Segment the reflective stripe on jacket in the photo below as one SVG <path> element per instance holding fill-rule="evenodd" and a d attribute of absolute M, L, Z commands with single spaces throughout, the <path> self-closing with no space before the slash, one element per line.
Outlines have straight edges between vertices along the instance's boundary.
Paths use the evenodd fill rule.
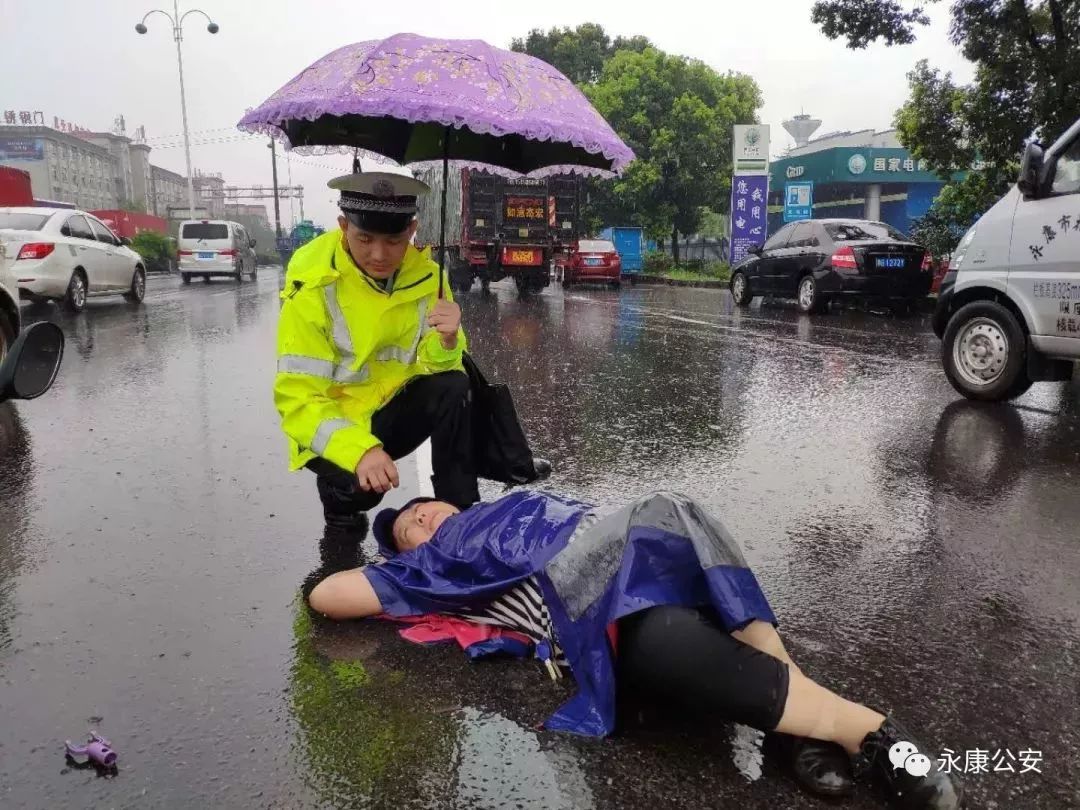
<path fill-rule="evenodd" d="M 381 443 L 371 432 L 371 417 L 412 378 L 461 368 L 466 336 L 459 330 L 457 348 L 446 351 L 437 332 L 427 326 L 426 316 L 437 301 L 438 267 L 426 250 L 422 252 L 410 245 L 388 293 L 360 272 L 342 243 L 341 231 L 335 230 L 318 237 L 297 251 L 289 263 L 279 321 L 277 347 L 278 363 L 273 395 L 290 447 L 290 468 L 296 470 L 318 455 L 351 472 L 366 452 Z M 448 285 L 444 290 L 445 298 L 452 300 Z"/>

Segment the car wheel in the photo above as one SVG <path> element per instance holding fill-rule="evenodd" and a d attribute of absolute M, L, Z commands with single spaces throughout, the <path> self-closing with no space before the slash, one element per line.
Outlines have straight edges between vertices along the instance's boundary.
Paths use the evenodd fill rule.
<path fill-rule="evenodd" d="M 610 287 L 613 289 L 619 289 L 621 285 L 621 281 L 620 280 L 617 280 L 610 282 Z"/>
<path fill-rule="evenodd" d="M 733 274 L 730 283 L 730 291 L 735 304 L 744 307 L 749 306 L 753 297 L 750 287 L 749 281 L 745 273 L 740 271 Z"/>
<path fill-rule="evenodd" d="M 183 284 L 191 284 L 191 275 L 187 273 L 183 273 L 182 276 L 181 275 Z"/>
<path fill-rule="evenodd" d="M 969 399 L 985 401 L 999 401 L 1016 397 L 1025 392 L 1031 385 L 1026 369 L 1026 335 L 1020 323 L 1010 310 L 994 301 L 976 301 L 961 307 L 950 319 L 943 338 L 942 349 L 942 361 L 947 378 L 956 390 Z"/>
<path fill-rule="evenodd" d="M 72 274 L 64 299 L 64 303 L 69 311 L 77 313 L 82 312 L 86 305 L 87 293 L 87 280 L 84 272 L 80 268 Z"/>
<path fill-rule="evenodd" d="M 812 275 L 807 275 L 802 278 L 799 283 L 797 295 L 797 299 L 798 307 L 801 312 L 809 314 L 818 312 L 821 308 L 822 302 L 821 298 L 818 292 L 816 281 Z"/>
<path fill-rule="evenodd" d="M 136 267 L 129 290 L 124 296 L 126 300 L 135 303 L 141 303 L 144 299 L 146 282 L 145 273 L 142 267 Z"/>
<path fill-rule="evenodd" d="M 15 327 L 9 315 L 0 309 L 0 365 L 6 357 L 15 338 Z"/>

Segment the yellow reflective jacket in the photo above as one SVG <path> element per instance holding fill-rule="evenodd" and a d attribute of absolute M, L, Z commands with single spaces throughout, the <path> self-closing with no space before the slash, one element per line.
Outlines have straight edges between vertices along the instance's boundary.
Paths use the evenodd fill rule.
<path fill-rule="evenodd" d="M 388 293 L 360 272 L 342 243 L 341 231 L 335 230 L 314 239 L 295 253 L 288 266 L 279 321 L 277 345 L 278 362 L 273 394 L 290 447 L 290 468 L 296 470 L 318 455 L 346 470 L 354 471 L 364 453 L 381 443 L 371 432 L 371 417 L 410 380 L 420 376 L 462 368 L 465 334 L 459 329 L 457 348 L 446 351 L 437 332 L 427 326 L 426 315 L 437 302 L 438 268 L 427 250 L 422 252 L 410 245 Z M 452 301 L 448 287 L 443 294 Z"/>

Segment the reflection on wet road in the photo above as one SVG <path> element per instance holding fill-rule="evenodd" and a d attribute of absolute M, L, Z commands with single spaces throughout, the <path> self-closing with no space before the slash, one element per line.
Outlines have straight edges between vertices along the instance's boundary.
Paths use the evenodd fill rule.
<path fill-rule="evenodd" d="M 682 718 L 630 718 L 624 734 L 603 743 L 537 731 L 535 725 L 569 694 L 530 663 L 502 661 L 471 665 L 454 648 L 407 645 L 383 622 L 328 625 L 296 606 L 304 580 L 324 562 L 349 565 L 358 556 L 321 540 L 321 514 L 310 475 L 289 475 L 270 395 L 278 280 L 270 269 L 254 284 L 192 284 L 153 278 L 145 307 L 103 299 L 75 318 L 44 307 L 27 315 L 58 320 L 68 336 L 68 351 L 56 388 L 40 401 L 0 409 L 0 806 L 159 807 L 813 807 L 755 731 L 719 724 L 702 729 Z M 965 777 L 971 807 L 1048 808 L 1078 806 L 1080 731 L 1080 398 L 1078 385 L 1038 385 L 1014 406 L 983 408 L 957 401 L 939 369 L 938 346 L 925 320 L 850 313 L 811 319 L 781 307 L 739 311 L 721 291 L 675 289 L 557 290 L 524 302 L 499 284 L 490 297 L 470 292 L 462 302 L 473 352 L 490 377 L 510 384 L 534 446 L 557 465 L 548 487 L 597 503 L 620 503 L 654 488 L 679 489 L 708 503 L 738 536 L 805 671 L 846 696 L 897 714 L 937 749 L 1041 750 L 1041 774 L 990 772 Z M 119 750 L 121 771 L 113 780 L 64 767 L 61 743 L 97 727 Z M 425 463 L 406 462 L 397 501 L 414 495 Z M 862 788 L 849 808 L 883 807 L 874 792 Z"/>

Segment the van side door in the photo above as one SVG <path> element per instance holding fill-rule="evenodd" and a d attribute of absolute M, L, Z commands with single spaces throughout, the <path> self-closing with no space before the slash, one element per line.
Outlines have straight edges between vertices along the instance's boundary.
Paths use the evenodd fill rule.
<path fill-rule="evenodd" d="M 1080 358 L 1080 136 L 1055 156 L 1047 156 L 1049 176 L 1046 190 L 1036 199 L 1021 198 L 1015 210 L 1010 253 L 1009 288 L 1028 301 L 1035 318 L 1032 328 L 1034 335 L 1074 339 L 1073 350 L 1063 350 Z"/>

